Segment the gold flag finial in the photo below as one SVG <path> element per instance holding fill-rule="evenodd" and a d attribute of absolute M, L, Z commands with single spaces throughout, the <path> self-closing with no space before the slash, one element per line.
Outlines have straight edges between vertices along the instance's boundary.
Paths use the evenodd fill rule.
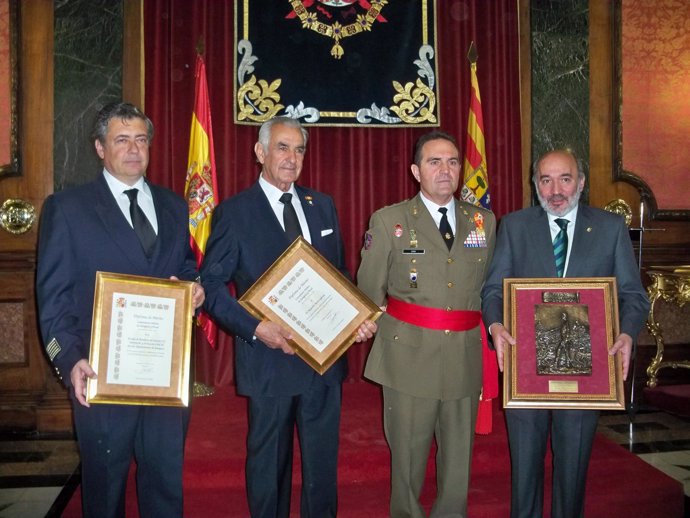
<path fill-rule="evenodd" d="M 200 36 L 197 42 L 196 47 L 196 51 L 198 55 L 203 56 L 205 51 L 204 40 L 203 36 Z"/>
<path fill-rule="evenodd" d="M 472 41 L 469 48 L 467 56 L 470 63 L 475 65 L 478 59 L 478 55 L 475 43 Z"/>

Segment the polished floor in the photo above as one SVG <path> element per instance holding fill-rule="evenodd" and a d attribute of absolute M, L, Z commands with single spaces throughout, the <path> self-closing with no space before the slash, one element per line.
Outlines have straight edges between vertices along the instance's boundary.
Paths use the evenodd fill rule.
<path fill-rule="evenodd" d="M 1 434 L 0 439 L 0 518 L 30 518 L 59 517 L 62 511 L 79 482 L 79 457 L 75 441 L 67 437 L 39 437 L 23 434 Z"/>
<path fill-rule="evenodd" d="M 0 436 L 0 518 L 58 518 L 78 483 L 78 453 L 74 441 L 64 437 L 34 437 L 25 435 L 5 434 Z M 665 473 L 684 484 L 686 497 L 685 516 L 690 518 L 690 418 L 680 417 L 648 408 L 639 411 L 631 424 L 628 414 L 619 412 L 607 412 L 602 415 L 599 425 L 599 432 Z M 627 473 L 621 476 L 635 476 Z"/>

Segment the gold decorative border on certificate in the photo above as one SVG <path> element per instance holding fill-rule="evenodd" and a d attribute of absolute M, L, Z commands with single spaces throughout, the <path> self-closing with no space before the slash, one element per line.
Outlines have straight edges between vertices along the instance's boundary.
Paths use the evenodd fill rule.
<path fill-rule="evenodd" d="M 538 278 L 504 279 L 504 325 L 518 343 L 507 348 L 504 355 L 503 392 L 503 404 L 505 408 L 595 409 L 624 410 L 625 406 L 621 352 L 612 357 L 608 352 L 619 332 L 618 305 L 616 280 L 612 277 L 595 278 Z M 587 292 L 590 301 L 597 304 L 597 316 L 589 315 L 589 327 L 592 362 L 592 374 L 545 375 L 537 373 L 537 366 L 532 370 L 532 363 L 536 363 L 536 335 L 525 344 L 525 326 L 533 325 L 525 317 L 530 315 L 533 322 L 537 311 L 536 307 L 527 307 L 524 295 L 540 293 L 545 303 L 561 304 L 576 304 L 582 302 L 580 292 Z M 541 384 L 546 388 L 533 388 Z M 590 325 L 593 320 L 599 323 Z M 596 386 L 601 388 L 590 390 Z"/>
<path fill-rule="evenodd" d="M 290 246 L 239 300 L 240 304 L 257 318 L 270 320 L 281 325 L 286 325 L 285 321 L 269 306 L 262 302 L 264 298 L 286 274 L 301 260 L 309 266 L 326 282 L 357 310 L 357 316 L 341 330 L 335 338 L 320 352 L 297 332 L 293 333 L 294 337 L 289 343 L 300 357 L 321 375 L 345 353 L 355 340 L 358 328 L 366 320 L 376 321 L 383 312 L 367 296 L 320 254 L 302 237 L 298 237 Z"/>
<path fill-rule="evenodd" d="M 193 316 L 192 295 L 193 283 L 188 281 L 178 281 L 149 277 L 101 272 L 97 272 L 96 278 L 90 356 L 89 362 L 99 376 L 95 379 L 89 379 L 87 385 L 87 400 L 91 403 L 185 407 L 189 405 L 189 385 Z M 175 300 L 174 326 L 172 345 L 170 387 L 161 387 L 108 383 L 107 380 L 113 300 L 113 296 L 115 292 L 147 296 L 164 296 Z"/>

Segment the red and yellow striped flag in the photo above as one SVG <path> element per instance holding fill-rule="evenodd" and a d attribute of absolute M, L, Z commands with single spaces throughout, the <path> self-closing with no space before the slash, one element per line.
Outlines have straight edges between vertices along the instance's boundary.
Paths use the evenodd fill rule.
<path fill-rule="evenodd" d="M 490 209 L 490 198 L 485 151 L 484 126 L 479 88 L 477 77 L 476 52 L 473 42 L 470 48 L 470 54 L 474 56 L 474 60 L 470 55 L 471 67 L 471 93 L 467 135 L 463 173 L 464 182 L 461 191 L 461 196 L 464 201 Z"/>
<path fill-rule="evenodd" d="M 484 136 L 484 127 L 479 87 L 477 77 L 477 52 L 473 41 L 467 54 L 471 64 L 471 92 L 466 145 L 463 172 L 464 182 L 461 191 L 461 196 L 463 200 L 474 205 L 490 209 L 490 199 Z M 483 340 L 482 353 L 483 368 L 482 389 L 475 430 L 479 434 L 489 434 L 492 430 L 492 400 L 498 396 L 498 373 L 496 353 L 489 349 L 486 331 L 482 324 L 482 336 Z"/>
<path fill-rule="evenodd" d="M 196 256 L 197 266 L 201 264 L 204 255 L 206 243 L 210 234 L 212 213 L 217 204 L 216 199 L 217 187 L 215 158 L 213 142 L 210 106 L 205 65 L 202 56 L 197 54 L 195 77 L 195 101 L 191 124 L 189 152 L 185 188 L 185 197 L 188 203 L 189 211 L 190 242 Z M 197 319 L 209 343 L 215 347 L 218 328 L 208 315 L 202 311 Z"/>

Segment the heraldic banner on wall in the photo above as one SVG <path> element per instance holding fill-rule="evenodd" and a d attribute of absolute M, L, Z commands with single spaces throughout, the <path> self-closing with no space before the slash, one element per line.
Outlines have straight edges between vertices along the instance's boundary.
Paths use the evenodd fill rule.
<path fill-rule="evenodd" d="M 403 1 L 399 0 L 237 0 L 235 14 L 235 43 L 234 122 L 241 124 L 258 124 L 275 116 L 282 115 L 299 119 L 303 123 L 326 126 L 436 126 L 440 125 L 438 103 L 438 76 L 436 60 L 436 0 Z"/>

